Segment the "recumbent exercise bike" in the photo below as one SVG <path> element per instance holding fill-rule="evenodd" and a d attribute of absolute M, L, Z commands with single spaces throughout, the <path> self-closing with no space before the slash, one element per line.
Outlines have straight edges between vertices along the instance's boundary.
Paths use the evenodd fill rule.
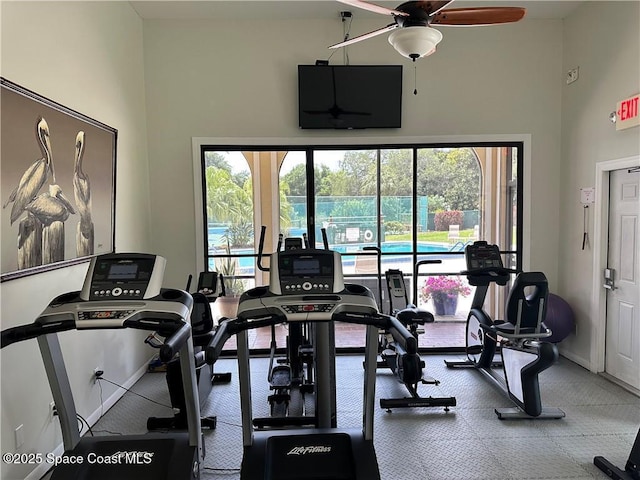
<path fill-rule="evenodd" d="M 559 419 L 565 416 L 564 412 L 556 408 L 542 408 L 538 376 L 558 360 L 557 345 L 543 340 L 553 334 L 544 324 L 548 295 L 548 282 L 543 272 L 525 272 L 504 268 L 498 246 L 489 244 L 485 241 L 477 241 L 465 248 L 467 270 L 463 272 L 468 278 L 470 284 L 476 288 L 467 321 L 466 336 L 466 347 L 467 361 L 444 361 L 448 367 L 473 367 L 482 373 L 517 406 L 512 408 L 498 408 L 494 410 L 500 419 L 517 419 L 521 418 L 538 419 Z M 517 275 L 508 296 L 505 311 L 506 321 L 494 321 L 482 308 L 491 283 L 505 286 L 513 273 Z M 493 360 L 499 346 L 502 362 Z M 503 371 L 502 377 L 494 370 L 501 367 Z"/>

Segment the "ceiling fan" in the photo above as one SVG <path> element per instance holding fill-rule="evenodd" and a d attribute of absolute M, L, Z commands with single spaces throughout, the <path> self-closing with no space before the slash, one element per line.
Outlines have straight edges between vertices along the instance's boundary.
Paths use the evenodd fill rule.
<path fill-rule="evenodd" d="M 431 26 L 433 25 L 450 26 L 475 26 L 500 24 L 516 22 L 523 18 L 526 10 L 520 7 L 484 7 L 445 9 L 454 0 L 442 1 L 408 1 L 392 9 L 359 0 L 338 0 L 339 2 L 359 8 L 393 17 L 394 22 L 384 27 L 330 46 L 329 48 L 339 48 L 388 32 L 392 32 L 389 36 L 389 43 L 402 55 L 414 60 L 434 53 L 437 45 L 442 39 L 442 33 Z"/>

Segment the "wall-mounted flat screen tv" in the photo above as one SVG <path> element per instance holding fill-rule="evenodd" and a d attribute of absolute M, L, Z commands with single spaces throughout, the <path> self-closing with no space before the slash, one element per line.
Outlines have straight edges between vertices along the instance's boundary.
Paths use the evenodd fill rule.
<path fill-rule="evenodd" d="M 303 129 L 353 129 L 376 128 L 400 128 L 402 108 L 402 65 L 397 65 L 298 65 L 299 126 Z"/>

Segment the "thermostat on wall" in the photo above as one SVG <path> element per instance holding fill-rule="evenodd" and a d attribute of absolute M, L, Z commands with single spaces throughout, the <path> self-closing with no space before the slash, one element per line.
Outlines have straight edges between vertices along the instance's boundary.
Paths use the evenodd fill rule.
<path fill-rule="evenodd" d="M 581 195 L 581 203 L 586 205 L 587 204 L 593 204 L 595 201 L 595 188 L 593 187 L 585 187 L 580 189 Z"/>

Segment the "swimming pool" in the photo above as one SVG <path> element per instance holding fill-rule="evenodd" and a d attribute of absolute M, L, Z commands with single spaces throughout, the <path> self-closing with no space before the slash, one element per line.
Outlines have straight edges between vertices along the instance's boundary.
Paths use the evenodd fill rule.
<path fill-rule="evenodd" d="M 387 264 L 407 263 L 412 261 L 408 254 L 412 253 L 412 242 L 408 241 L 398 241 L 394 242 L 382 242 L 381 249 L 384 254 L 392 254 L 396 253 L 399 255 L 383 255 L 381 261 L 383 267 Z M 351 267 L 355 265 L 356 257 L 355 253 L 364 251 L 364 247 L 377 246 L 371 243 L 366 244 L 332 245 L 331 249 L 338 252 L 342 255 L 342 262 L 344 267 Z M 428 242 L 418 242 L 417 247 L 417 253 L 441 253 L 453 251 L 459 251 L 455 245 L 453 247 L 447 244 Z M 255 257 L 239 257 L 238 262 L 238 275 L 253 275 L 256 261 Z M 253 254 L 253 249 L 232 249 L 232 253 L 240 255 Z M 211 257 L 209 260 L 209 268 L 215 270 L 214 261 Z"/>
<path fill-rule="evenodd" d="M 385 242 L 381 244 L 381 251 L 384 253 L 412 253 L 412 242 L 408 241 L 397 241 L 395 242 Z M 450 251 L 450 247 L 445 244 L 429 242 L 418 242 L 417 247 L 417 251 L 420 253 L 431 253 L 446 252 Z M 366 247 L 377 246 L 371 242 L 366 244 L 332 245 L 330 249 L 337 251 L 342 254 L 360 252 Z"/>

